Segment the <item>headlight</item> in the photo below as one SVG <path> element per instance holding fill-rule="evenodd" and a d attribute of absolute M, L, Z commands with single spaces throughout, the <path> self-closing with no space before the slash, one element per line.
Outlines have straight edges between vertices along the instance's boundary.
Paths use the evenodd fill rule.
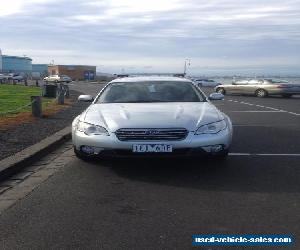
<path fill-rule="evenodd" d="M 104 127 L 91 124 L 83 122 L 78 122 L 77 126 L 77 130 L 83 132 L 87 135 L 104 135 L 109 136 L 109 134 L 107 130 Z"/>
<path fill-rule="evenodd" d="M 221 120 L 223 121 L 220 121 L 204 125 L 198 128 L 196 132 L 195 133 L 196 135 L 205 134 L 215 134 L 223 130 L 227 127 L 225 120 Z"/>

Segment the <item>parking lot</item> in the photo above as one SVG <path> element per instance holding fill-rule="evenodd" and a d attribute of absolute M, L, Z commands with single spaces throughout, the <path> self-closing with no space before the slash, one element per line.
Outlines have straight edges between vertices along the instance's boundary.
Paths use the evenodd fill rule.
<path fill-rule="evenodd" d="M 300 249 L 300 163 L 300 97 L 286 98 L 276 97 L 260 98 L 248 96 L 226 96 L 224 101 L 214 101 L 217 107 L 231 117 L 234 127 L 233 143 L 228 159 L 222 163 L 206 159 L 146 159 L 95 160 L 88 162 L 81 161 L 74 156 L 71 148 L 64 145 L 65 149 L 52 154 L 63 166 L 52 175 L 40 182 L 33 192 L 24 195 L 10 208 L 2 212 L 0 219 L 0 246 L 5 249 L 87 249 L 192 249 L 192 235 L 216 233 L 225 234 L 287 234 L 295 236 L 296 244 L 290 249 Z M 41 170 L 52 162 L 48 158 L 40 161 Z M 0 196 L 0 205 L 9 199 Z M 14 193 L 19 192 L 17 182 Z M 223 248 L 206 248 L 205 249 L 223 249 Z M 212 90 L 204 89 L 207 93 Z"/>

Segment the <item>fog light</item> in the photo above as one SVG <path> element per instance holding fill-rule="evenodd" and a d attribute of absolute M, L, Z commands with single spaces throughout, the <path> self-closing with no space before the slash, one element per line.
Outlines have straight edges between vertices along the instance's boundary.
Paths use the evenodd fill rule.
<path fill-rule="evenodd" d="M 81 151 L 87 154 L 94 154 L 94 152 L 95 152 L 93 147 L 89 146 L 82 146 L 81 149 Z"/>
<path fill-rule="evenodd" d="M 211 147 L 211 151 L 212 153 L 216 153 L 222 150 L 223 148 L 223 146 L 221 145 L 214 145 L 212 146 Z"/>

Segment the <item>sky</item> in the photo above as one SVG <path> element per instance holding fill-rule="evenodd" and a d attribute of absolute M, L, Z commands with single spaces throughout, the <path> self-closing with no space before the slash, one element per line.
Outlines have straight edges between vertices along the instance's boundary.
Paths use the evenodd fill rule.
<path fill-rule="evenodd" d="M 154 0 L 148 1 L 140 0 L 0 0 L 0 47 L 3 54 L 20 56 L 25 55 L 31 57 L 34 63 L 81 64 L 96 65 L 99 72 L 116 73 L 123 73 L 183 72 L 184 64 L 186 59 L 191 60 L 186 72 L 191 75 L 233 75 L 237 74 L 252 75 L 270 74 L 281 75 L 300 75 L 300 0 L 205 0 Z"/>

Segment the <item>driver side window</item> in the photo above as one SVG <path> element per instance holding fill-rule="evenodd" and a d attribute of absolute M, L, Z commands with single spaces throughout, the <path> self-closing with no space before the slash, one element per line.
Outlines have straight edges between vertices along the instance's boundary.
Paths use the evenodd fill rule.
<path fill-rule="evenodd" d="M 246 80 L 242 81 L 238 81 L 235 85 L 247 85 L 248 83 L 248 81 Z"/>
<path fill-rule="evenodd" d="M 249 83 L 251 85 L 258 85 L 262 84 L 262 81 L 261 80 L 253 79 L 254 80 L 250 80 Z"/>

